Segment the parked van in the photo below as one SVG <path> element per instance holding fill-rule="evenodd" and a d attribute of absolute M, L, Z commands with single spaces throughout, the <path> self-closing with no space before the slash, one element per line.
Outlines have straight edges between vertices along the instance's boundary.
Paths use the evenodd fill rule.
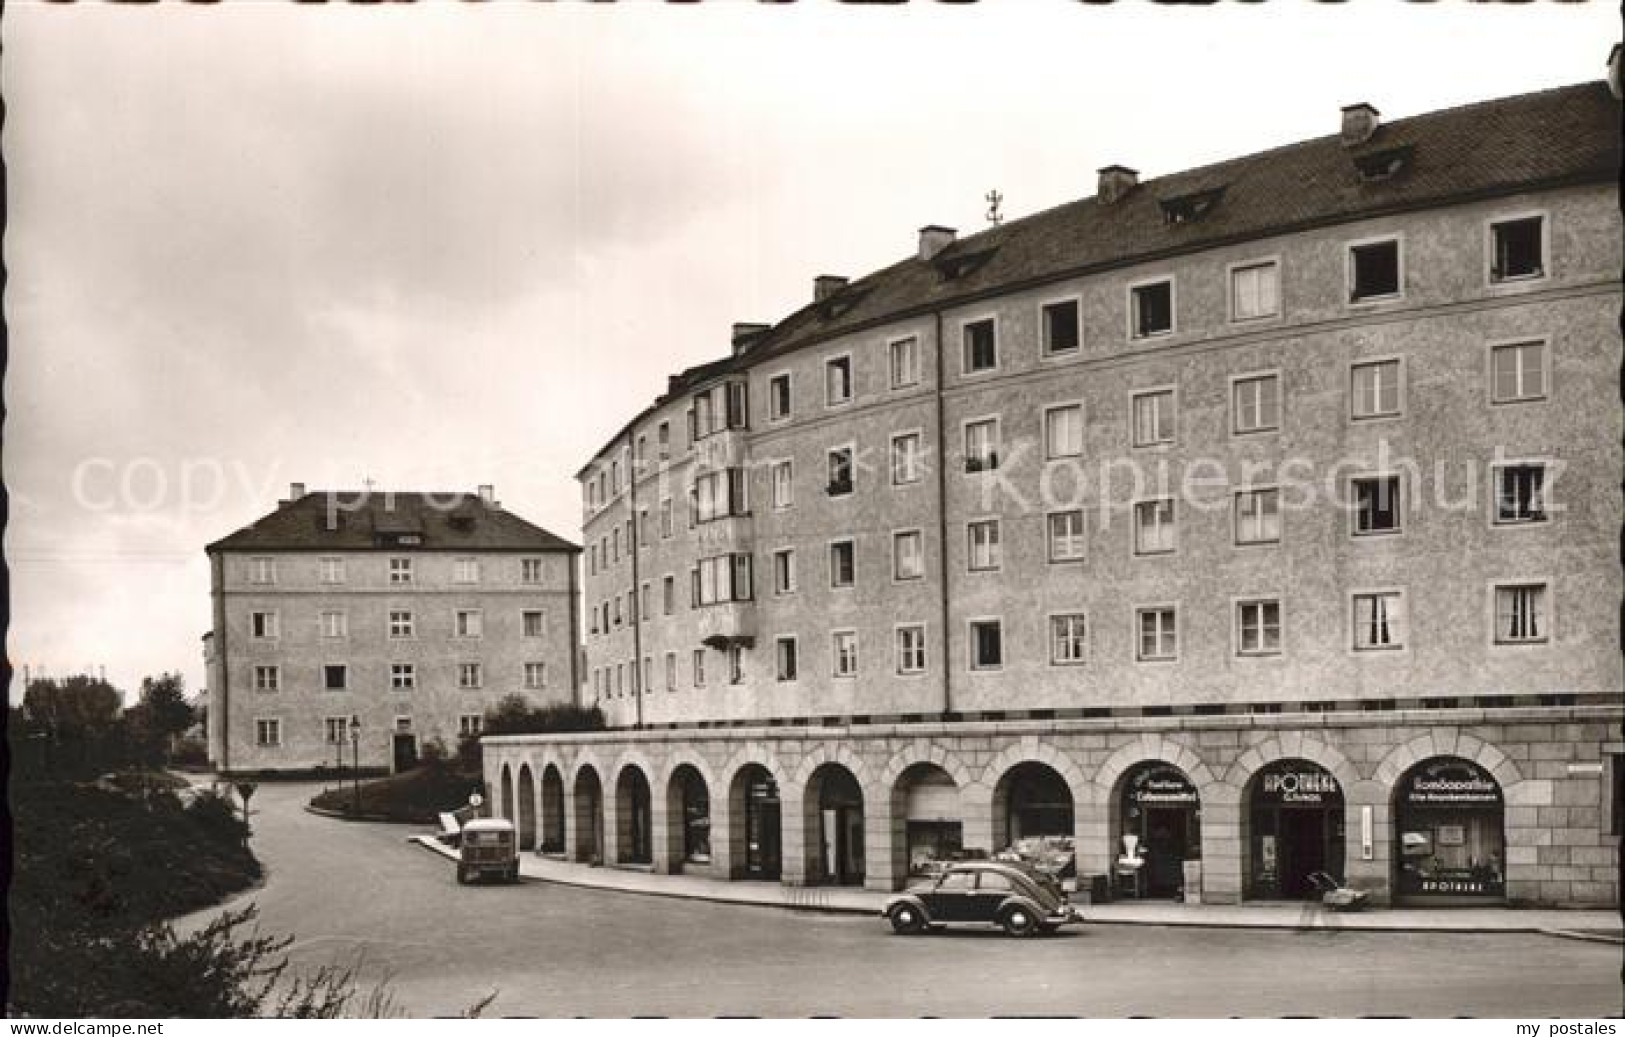
<path fill-rule="evenodd" d="M 516 835 L 513 823 L 505 819 L 495 818 L 481 818 L 470 821 L 462 827 L 457 877 L 458 881 L 465 884 L 479 876 L 493 876 L 505 882 L 517 882 L 519 867 Z"/>

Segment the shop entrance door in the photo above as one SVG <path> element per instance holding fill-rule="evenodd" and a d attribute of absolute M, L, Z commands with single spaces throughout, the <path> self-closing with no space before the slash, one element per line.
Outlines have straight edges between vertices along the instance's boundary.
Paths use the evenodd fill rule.
<path fill-rule="evenodd" d="M 745 829 L 746 847 L 745 873 L 747 877 L 759 879 L 779 879 L 782 867 L 782 855 L 780 805 L 776 783 L 765 772 L 752 779 L 746 789 Z"/>
<path fill-rule="evenodd" d="M 862 810 L 853 806 L 823 808 L 820 813 L 820 858 L 826 879 L 837 885 L 862 885 L 864 864 L 862 857 Z"/>
<path fill-rule="evenodd" d="M 1188 827 L 1191 811 L 1183 808 L 1147 808 L 1144 813 L 1144 831 L 1143 842 L 1146 858 L 1144 881 L 1145 894 L 1149 897 L 1172 897 L 1183 887 L 1183 865 L 1189 840 Z"/>
<path fill-rule="evenodd" d="M 1282 808 L 1279 819 L 1280 836 L 1280 868 L 1281 896 L 1293 899 L 1306 898 L 1314 894 L 1315 888 L 1308 878 L 1311 873 L 1327 870 L 1327 820 L 1324 809 L 1290 809 Z"/>
<path fill-rule="evenodd" d="M 1249 784 L 1249 847 L 1247 895 L 1259 899 L 1307 899 L 1317 893 L 1308 876 L 1322 870 L 1338 880 L 1344 879 L 1344 797 L 1335 776 L 1307 760 L 1282 760 L 1265 767 Z"/>

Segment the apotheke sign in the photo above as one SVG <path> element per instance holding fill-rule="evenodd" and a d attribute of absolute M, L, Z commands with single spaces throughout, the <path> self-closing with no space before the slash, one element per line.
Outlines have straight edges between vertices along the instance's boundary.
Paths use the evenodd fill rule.
<path fill-rule="evenodd" d="M 1341 790 L 1335 778 L 1325 771 L 1313 770 L 1288 770 L 1268 773 L 1261 778 L 1259 798 L 1265 802 L 1300 804 L 1320 804 L 1341 796 Z"/>

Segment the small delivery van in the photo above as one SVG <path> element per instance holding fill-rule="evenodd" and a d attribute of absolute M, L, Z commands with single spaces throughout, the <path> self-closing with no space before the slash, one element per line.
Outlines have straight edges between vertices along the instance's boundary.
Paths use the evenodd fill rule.
<path fill-rule="evenodd" d="M 457 882 L 466 884 L 476 877 L 491 876 L 506 882 L 517 882 L 519 874 L 519 866 L 516 834 L 513 822 L 499 818 L 479 818 L 467 822 L 461 830 L 460 856 L 457 868 Z"/>

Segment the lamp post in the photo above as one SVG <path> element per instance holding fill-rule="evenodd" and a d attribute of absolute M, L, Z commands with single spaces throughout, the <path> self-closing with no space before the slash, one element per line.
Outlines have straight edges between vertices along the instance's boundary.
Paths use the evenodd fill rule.
<path fill-rule="evenodd" d="M 360 817 L 361 809 L 361 804 L 359 788 L 359 741 L 361 726 L 358 715 L 353 714 L 349 723 L 349 732 L 353 753 L 353 760 L 354 764 L 353 779 L 354 794 L 353 801 L 353 812 L 356 817 Z"/>

